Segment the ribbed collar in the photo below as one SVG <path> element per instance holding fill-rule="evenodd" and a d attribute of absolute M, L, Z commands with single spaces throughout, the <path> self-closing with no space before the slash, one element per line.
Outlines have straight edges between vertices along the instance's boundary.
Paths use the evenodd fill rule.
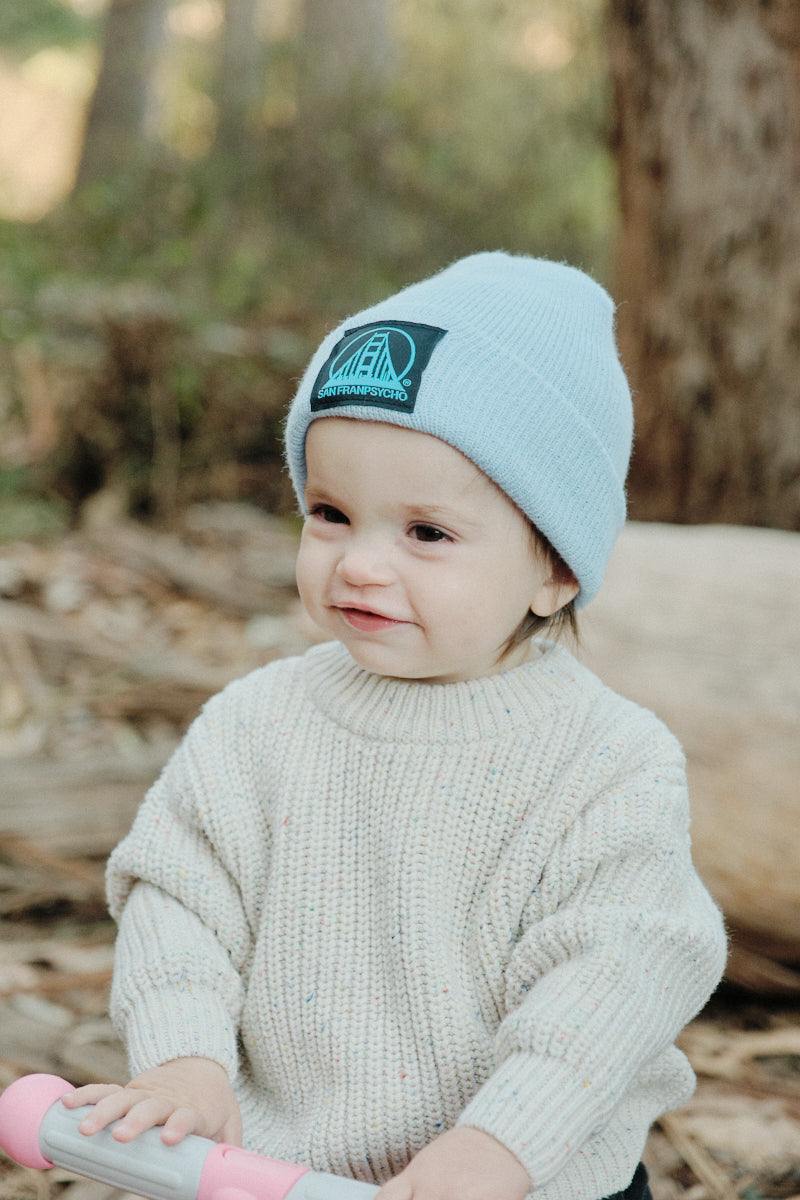
<path fill-rule="evenodd" d="M 518 730 L 531 730 L 532 725 L 552 723 L 555 710 L 592 690 L 599 683 L 564 648 L 549 642 L 541 642 L 541 654 L 527 663 L 503 673 L 471 681 L 442 684 L 421 683 L 377 675 L 361 669 L 341 643 L 333 642 L 314 647 L 303 658 L 303 676 L 309 699 L 329 719 L 355 735 L 377 741 L 427 743 L 463 742 L 508 736 Z"/>

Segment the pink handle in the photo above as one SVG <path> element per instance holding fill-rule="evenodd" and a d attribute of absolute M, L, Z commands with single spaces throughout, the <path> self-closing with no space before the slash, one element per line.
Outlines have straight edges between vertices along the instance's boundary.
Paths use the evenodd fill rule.
<path fill-rule="evenodd" d="M 197 1200 L 254 1200 L 258 1197 L 267 1197 L 271 1200 L 284 1200 L 293 1186 L 309 1170 L 305 1166 L 287 1163 L 224 1144 L 218 1144 L 208 1154 L 203 1165 Z"/>
<path fill-rule="evenodd" d="M 71 1084 L 59 1077 L 49 1074 L 32 1074 L 18 1080 L 5 1089 L 0 1098 L 0 1146 L 14 1160 L 23 1165 L 40 1169 L 50 1168 L 53 1164 L 42 1155 L 39 1145 L 39 1133 L 42 1122 L 50 1107 L 63 1096 L 75 1090 Z"/>

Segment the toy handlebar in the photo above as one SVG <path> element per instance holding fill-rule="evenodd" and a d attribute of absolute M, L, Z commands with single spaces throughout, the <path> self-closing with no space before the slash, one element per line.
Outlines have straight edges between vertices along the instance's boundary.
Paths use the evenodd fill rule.
<path fill-rule="evenodd" d="M 22 1165 L 43 1169 L 55 1165 L 153 1200 L 370 1200 L 379 1190 L 373 1185 L 321 1173 L 190 1134 L 173 1146 L 164 1145 L 158 1128 L 149 1129 L 129 1143 L 116 1142 L 111 1133 L 113 1125 L 87 1137 L 77 1127 L 91 1107 L 69 1109 L 59 1102 L 64 1095 L 74 1090 L 70 1084 L 55 1075 L 35 1074 L 20 1078 L 0 1095 L 0 1145 L 7 1155 Z"/>

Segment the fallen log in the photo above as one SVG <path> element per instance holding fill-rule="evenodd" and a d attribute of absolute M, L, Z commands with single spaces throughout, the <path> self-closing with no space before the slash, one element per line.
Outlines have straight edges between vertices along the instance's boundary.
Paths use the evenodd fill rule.
<path fill-rule="evenodd" d="M 692 799 L 694 856 L 698 869 L 725 913 L 732 934 L 728 977 L 743 986 L 775 992 L 800 993 L 800 619 L 800 534 L 756 528 L 630 524 L 623 533 L 610 563 L 606 584 L 582 619 L 582 659 L 615 689 L 655 711 L 679 737 L 686 751 Z"/>
<path fill-rule="evenodd" d="M 4 762 L 0 776 L 0 831 L 30 840 L 42 854 L 96 857 L 107 854 L 128 828 L 147 788 L 154 781 L 167 760 L 172 747 L 166 745 L 143 751 L 134 757 L 109 756 L 92 761 L 36 762 Z"/>

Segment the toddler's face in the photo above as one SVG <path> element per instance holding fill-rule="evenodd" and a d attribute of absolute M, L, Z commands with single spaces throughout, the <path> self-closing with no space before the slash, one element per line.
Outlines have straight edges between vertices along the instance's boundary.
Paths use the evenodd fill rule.
<path fill-rule="evenodd" d="M 299 592 L 310 615 L 327 633 L 343 642 L 361 667 L 379 674 L 440 683 L 480 677 L 520 664 L 528 655 L 528 646 L 520 646 L 500 661 L 504 646 L 530 608 L 541 616 L 551 615 L 578 590 L 555 580 L 545 555 L 536 553 L 526 519 L 501 491 L 461 453 L 435 437 L 383 423 L 333 417 L 313 421 L 305 442 L 308 476 L 305 497 L 308 508 L 297 564 Z"/>

